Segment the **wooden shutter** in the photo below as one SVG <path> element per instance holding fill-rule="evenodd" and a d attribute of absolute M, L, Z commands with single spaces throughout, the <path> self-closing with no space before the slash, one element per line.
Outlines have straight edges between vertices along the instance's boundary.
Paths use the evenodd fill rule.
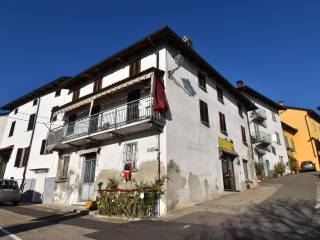
<path fill-rule="evenodd" d="M 94 92 L 96 92 L 102 89 L 102 79 L 98 79 L 94 81 L 94 90 L 93 88 Z"/>
<path fill-rule="evenodd" d="M 9 137 L 13 136 L 14 131 L 15 127 L 16 121 L 15 121 L 11 123 L 10 132 L 9 133 Z"/>
<path fill-rule="evenodd" d="M 79 99 L 80 93 L 80 89 L 75 89 L 73 92 L 72 102 L 73 101 L 77 101 L 75 100 Z"/>
<path fill-rule="evenodd" d="M 35 124 L 35 116 L 37 115 L 33 114 L 31 116 L 30 114 L 28 126 L 27 129 L 27 131 L 29 131 L 33 129 Z"/>
<path fill-rule="evenodd" d="M 29 155 L 30 151 L 30 147 L 25 148 L 23 149 L 22 160 L 22 165 L 20 166 L 24 167 L 27 166 Z"/>
<path fill-rule="evenodd" d="M 46 139 L 42 140 L 41 148 L 40 151 L 40 155 L 44 155 L 45 153 Z"/>
<path fill-rule="evenodd" d="M 129 75 L 130 77 L 135 75 L 141 71 L 141 59 L 137 59 L 139 60 L 136 60 L 130 64 L 129 69 Z"/>
<path fill-rule="evenodd" d="M 225 115 L 223 113 L 219 112 L 220 127 L 221 132 L 225 134 L 227 133 L 227 131 L 225 119 Z"/>
<path fill-rule="evenodd" d="M 244 144 L 247 144 L 246 134 L 245 129 L 243 126 L 241 126 L 242 138 Z"/>
<path fill-rule="evenodd" d="M 14 167 L 20 167 L 20 165 L 23 149 L 22 148 L 18 148 L 17 151 L 16 157 L 14 165 Z"/>
<path fill-rule="evenodd" d="M 68 171 L 70 156 L 64 156 L 63 161 L 62 176 L 64 178 L 66 178 L 68 175 Z"/>

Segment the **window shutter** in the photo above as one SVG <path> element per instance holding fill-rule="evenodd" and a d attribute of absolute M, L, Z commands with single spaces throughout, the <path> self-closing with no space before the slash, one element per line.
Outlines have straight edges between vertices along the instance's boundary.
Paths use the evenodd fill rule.
<path fill-rule="evenodd" d="M 27 166 L 29 155 L 30 151 L 30 147 L 25 148 L 23 149 L 22 160 L 22 165 L 20 166 L 24 167 Z"/>
<path fill-rule="evenodd" d="M 16 157 L 14 165 L 14 167 L 20 167 L 20 165 L 23 149 L 22 148 L 18 148 L 17 151 Z"/>
<path fill-rule="evenodd" d="M 15 127 L 16 121 L 15 121 L 11 123 L 10 132 L 9 133 L 9 137 L 13 136 L 14 131 Z"/>
<path fill-rule="evenodd" d="M 27 131 L 29 131 L 33 129 L 35 124 L 35 114 L 31 114 L 33 115 L 30 115 L 29 119 L 28 128 L 27 126 Z"/>
<path fill-rule="evenodd" d="M 45 153 L 46 139 L 42 140 L 41 148 L 40 151 L 40 155 L 44 155 Z"/>
<path fill-rule="evenodd" d="M 65 156 L 63 159 L 63 166 L 62 173 L 62 177 L 65 178 L 68 176 L 68 168 L 69 164 L 70 156 Z"/>

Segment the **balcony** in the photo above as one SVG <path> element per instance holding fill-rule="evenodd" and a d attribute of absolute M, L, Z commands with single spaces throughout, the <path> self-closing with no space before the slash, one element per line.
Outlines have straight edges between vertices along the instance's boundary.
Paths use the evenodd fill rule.
<path fill-rule="evenodd" d="M 260 122 L 266 120 L 267 118 L 266 111 L 263 109 L 257 109 L 253 111 L 252 111 L 250 115 L 251 119 L 254 121 Z"/>
<path fill-rule="evenodd" d="M 162 128 L 165 123 L 164 117 L 160 113 L 152 111 L 152 105 L 153 101 L 151 96 L 146 97 L 112 108 L 91 116 L 69 123 L 62 127 L 54 129 L 49 132 L 47 139 L 47 147 L 48 151 L 65 149 L 71 146 L 80 146 L 92 142 L 101 141 L 115 137 L 124 136 L 134 133 L 156 128 Z"/>
<path fill-rule="evenodd" d="M 259 131 L 256 135 L 253 136 L 253 141 L 255 144 L 264 145 L 270 145 L 272 142 L 271 134 L 270 134 L 263 132 Z"/>

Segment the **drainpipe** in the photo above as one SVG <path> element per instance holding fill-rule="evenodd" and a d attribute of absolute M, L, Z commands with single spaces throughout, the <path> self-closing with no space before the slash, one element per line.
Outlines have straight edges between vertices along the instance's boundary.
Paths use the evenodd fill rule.
<path fill-rule="evenodd" d="M 306 114 L 304 118 L 305 118 L 305 120 L 309 136 L 309 140 L 311 141 L 312 150 L 313 150 L 314 157 L 318 157 L 317 156 L 315 152 L 314 145 L 313 147 L 312 139 L 311 135 L 310 130 L 307 119 L 308 114 Z"/>
<path fill-rule="evenodd" d="M 249 139 L 251 151 L 252 156 L 252 160 L 253 164 L 255 164 L 254 160 L 254 153 L 252 140 L 251 135 L 250 123 L 249 120 L 248 111 L 246 111 L 247 122 L 249 134 Z M 255 169 L 255 165 L 253 167 L 255 176 L 256 176 Z"/>
<path fill-rule="evenodd" d="M 20 187 L 20 189 L 22 192 L 24 187 L 25 181 L 26 173 L 30 156 L 31 151 L 33 142 L 34 135 L 36 127 L 36 123 L 37 123 L 38 116 L 41 100 L 40 96 L 37 100 L 38 100 L 38 103 L 35 118 L 31 135 L 29 146 L 29 151 L 28 156 L 24 170 L 22 180 Z"/>

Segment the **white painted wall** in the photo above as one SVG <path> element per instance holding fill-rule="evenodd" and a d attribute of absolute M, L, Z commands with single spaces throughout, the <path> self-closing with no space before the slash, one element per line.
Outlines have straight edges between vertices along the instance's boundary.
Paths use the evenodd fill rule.
<path fill-rule="evenodd" d="M 265 169 L 266 171 L 266 160 L 269 160 L 270 164 L 270 170 L 274 170 L 274 165 L 280 161 L 279 156 L 283 156 L 283 160 L 286 165 L 288 164 L 288 156 L 284 140 L 283 130 L 282 129 L 280 117 L 277 109 L 275 109 L 271 106 L 252 96 L 245 94 L 259 109 L 265 109 L 267 117 L 266 122 L 266 127 L 259 125 L 259 130 L 264 132 L 270 134 L 272 138 L 272 145 L 276 151 L 275 155 L 271 150 L 271 146 L 267 149 L 266 153 L 262 158 L 264 162 Z M 252 121 L 250 121 L 250 128 L 253 135 L 255 132 L 254 125 Z M 277 144 L 275 132 L 278 132 L 280 137 L 280 144 L 281 145 Z M 276 121 L 273 120 L 272 116 L 272 112 L 274 112 L 276 117 Z M 256 153 L 254 153 L 255 161 L 258 161 L 258 157 Z M 289 171 L 289 168 L 286 169 Z"/>
<path fill-rule="evenodd" d="M 7 114 L 5 115 L 0 115 L 0 145 L 2 140 L 2 139 L 4 136 L 5 131 L 8 120 L 8 118 Z"/>
<path fill-rule="evenodd" d="M 234 160 L 235 179 L 237 190 L 242 190 L 241 186 L 245 180 L 242 163 L 242 159 L 249 160 L 249 165 L 254 164 L 250 160 L 250 149 L 242 143 L 241 130 L 240 125 L 244 126 L 246 130 L 248 142 L 249 142 L 249 132 L 245 112 L 243 119 L 238 115 L 237 99 L 224 89 L 224 105 L 217 100 L 216 83 L 216 79 L 210 79 L 206 74 L 207 84 L 207 93 L 198 87 L 197 71 L 200 70 L 186 58 L 183 64 L 174 74 L 171 80 L 166 74 L 166 90 L 170 111 L 166 125 L 167 155 L 167 162 L 174 161 L 178 166 L 180 172 L 175 177 L 182 182 L 181 186 L 175 186 L 178 193 L 179 201 L 177 207 L 188 205 L 193 202 L 199 202 L 216 196 L 224 191 L 223 186 L 221 160 L 219 159 L 218 142 L 218 136 L 225 137 L 220 131 L 219 120 L 219 111 L 225 114 L 228 133 L 228 138 L 234 141 L 235 150 L 239 153 L 240 165 Z M 200 121 L 199 98 L 208 104 L 210 127 L 203 125 Z M 177 68 L 172 56 L 177 53 L 173 50 L 167 51 L 167 58 L 168 70 Z M 189 178 L 197 179 L 199 186 L 193 186 Z M 250 170 L 248 168 L 249 176 L 253 181 L 254 176 L 250 175 Z"/>

